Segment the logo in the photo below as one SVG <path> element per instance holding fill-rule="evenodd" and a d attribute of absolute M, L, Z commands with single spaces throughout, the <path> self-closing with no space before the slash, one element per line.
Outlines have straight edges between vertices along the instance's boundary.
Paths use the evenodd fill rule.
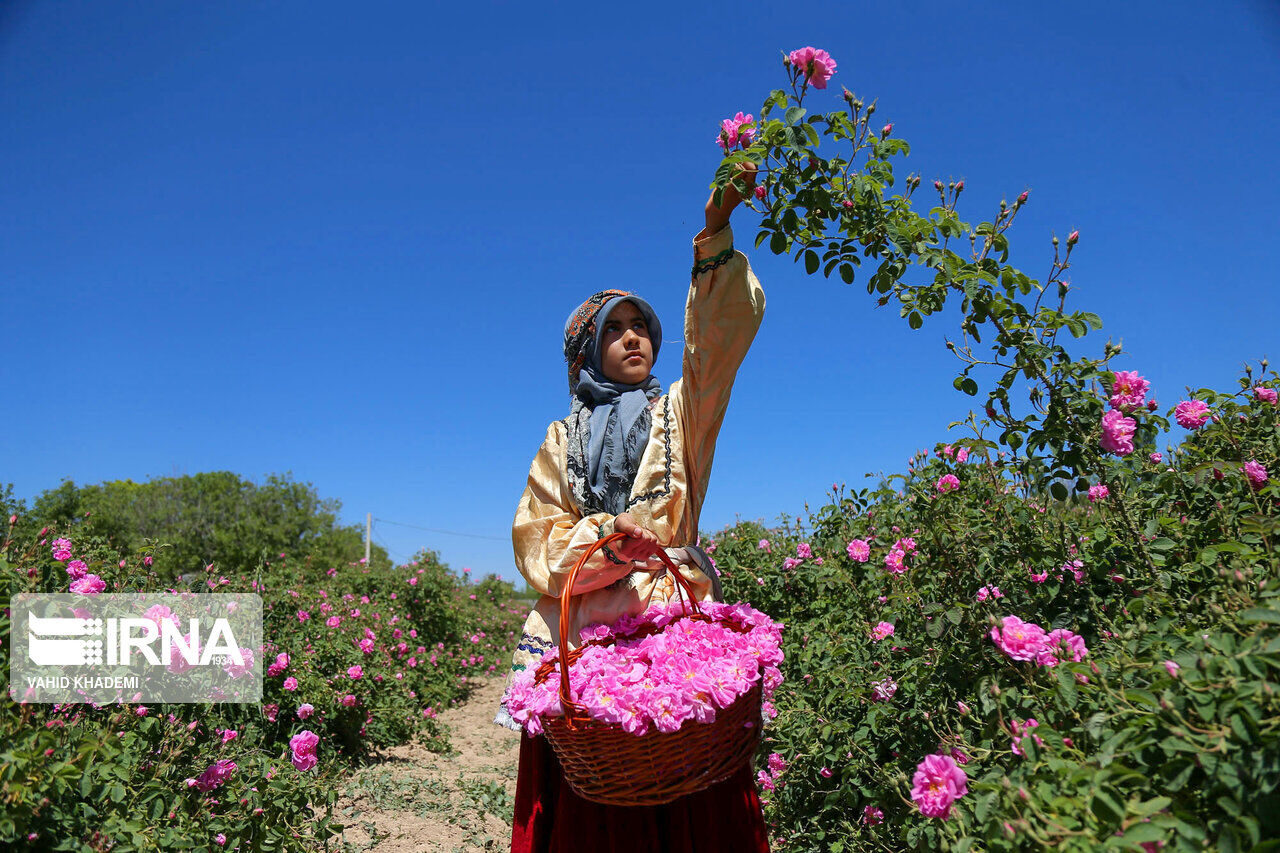
<path fill-rule="evenodd" d="M 259 595 L 181 594 L 17 595 L 11 601 L 13 649 L 10 659 L 10 695 L 17 702 L 260 702 L 262 685 L 262 603 Z"/>

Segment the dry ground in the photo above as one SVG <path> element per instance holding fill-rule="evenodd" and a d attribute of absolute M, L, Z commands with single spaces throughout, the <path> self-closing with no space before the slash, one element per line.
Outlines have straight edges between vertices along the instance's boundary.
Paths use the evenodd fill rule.
<path fill-rule="evenodd" d="M 335 815 L 348 826 L 342 837 L 344 853 L 462 853 L 509 850 L 520 734 L 492 724 L 504 684 L 503 678 L 493 674 L 467 701 L 440 714 L 440 720 L 448 727 L 453 753 L 436 754 L 417 744 L 407 744 L 380 752 L 381 760 L 356 771 L 343 788 Z"/>

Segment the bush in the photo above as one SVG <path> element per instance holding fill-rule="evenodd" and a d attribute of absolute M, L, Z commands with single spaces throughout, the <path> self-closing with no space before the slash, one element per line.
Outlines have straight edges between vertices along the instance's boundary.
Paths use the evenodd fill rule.
<path fill-rule="evenodd" d="M 1280 664 L 1277 462 L 1276 372 L 1247 368 L 1236 393 L 1203 389 L 1161 415 L 1142 376 L 1109 366 L 1122 350 L 1108 341 L 1100 359 L 1073 355 L 1058 334 L 1082 338 L 1103 325 L 1096 313 L 1066 310 L 1070 257 L 1080 234 L 1052 239 L 1050 274 L 1042 283 L 1009 264 L 1011 228 L 1029 191 L 975 227 L 958 218 L 963 182 L 933 182 L 936 200 L 924 215 L 913 208 L 920 175 L 896 181 L 895 162 L 910 146 L 870 119 L 876 108 L 845 89 L 843 109 L 811 115 L 803 105 L 811 79 L 827 82 L 808 50 L 788 58 L 789 89 L 770 92 L 756 122 L 725 132 L 717 193 L 747 161 L 759 168 L 761 224 L 756 242 L 852 284 L 863 264 L 874 265 L 866 287 L 878 307 L 895 302 L 910 328 L 919 329 L 951 299 L 961 303 L 960 339 L 946 345 L 965 364 L 952 384 L 969 397 L 986 390 L 984 417 L 968 414 L 971 436 L 913 459 L 908 471 L 852 493 L 837 485 L 825 506 L 792 525 L 739 524 L 714 536 L 714 556 L 726 577 L 726 592 L 786 623 L 786 675 L 760 776 L 779 849 L 824 851 L 904 849 L 1261 850 L 1280 846 L 1280 708 L 1274 684 Z M 1191 433 L 1165 460 L 1155 447 L 1173 417 Z M 1026 400 L 1014 399 L 1024 380 L 1031 382 Z"/>
<path fill-rule="evenodd" d="M 476 585 L 452 572 L 429 550 L 406 564 L 349 562 L 323 569 L 313 555 L 275 555 L 252 573 L 224 572 L 215 564 L 187 579 L 196 591 L 258 593 L 264 600 L 264 647 L 258 651 L 268 668 L 262 704 L 53 705 L 16 703 L 6 696 L 0 714 L 0 794 L 6 805 L 0 824 L 0 845 L 14 850 L 222 850 L 315 850 L 342 828 L 331 812 L 343 775 L 372 749 L 422 737 L 433 749 L 447 746 L 434 720 L 440 709 L 466 697 L 476 674 L 495 671 L 509 656 L 525 609 L 510 604 L 511 586 L 493 576 Z M 8 489 L 2 496 L 14 518 L 0 553 L 0 594 L 68 591 L 68 560 L 54 557 L 52 543 L 65 531 L 52 527 L 33 530 Z M 105 592 L 170 590 L 151 556 L 165 551 L 162 543 L 143 539 L 137 550 L 121 559 L 116 539 L 79 522 L 69 525 L 72 557 L 105 583 Z M 290 740 L 307 730 L 318 736 L 316 766 L 295 766 Z M 8 643 L 0 651 L 0 666 L 8 667 Z M 0 627 L 8 634 L 9 615 L 6 609 Z M 219 783 L 218 762 L 230 770 Z"/>

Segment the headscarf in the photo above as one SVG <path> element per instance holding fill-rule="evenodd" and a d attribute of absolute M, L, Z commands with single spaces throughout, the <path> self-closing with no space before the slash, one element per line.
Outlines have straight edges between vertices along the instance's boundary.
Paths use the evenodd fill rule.
<path fill-rule="evenodd" d="M 623 513 L 650 433 L 651 415 L 648 403 L 661 394 L 661 385 L 654 375 L 637 384 L 613 382 L 602 373 L 600 345 L 604 326 L 613 310 L 623 301 L 631 301 L 646 319 L 655 362 L 661 344 L 661 326 L 652 308 L 645 300 L 623 290 L 605 290 L 592 295 L 567 318 L 564 349 L 572 400 L 567 425 L 568 441 L 567 464 L 571 492 L 583 516 L 601 511 L 616 515 Z"/>

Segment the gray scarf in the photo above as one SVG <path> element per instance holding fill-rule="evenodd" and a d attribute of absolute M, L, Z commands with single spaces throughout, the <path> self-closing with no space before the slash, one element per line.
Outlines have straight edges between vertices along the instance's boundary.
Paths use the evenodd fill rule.
<path fill-rule="evenodd" d="M 616 515 L 626 512 L 628 498 L 648 439 L 652 419 L 649 405 L 662 391 L 659 381 L 652 374 L 640 384 L 617 383 L 605 377 L 601 366 L 599 349 L 603 326 L 612 310 L 622 301 L 631 301 L 646 318 L 655 361 L 661 344 L 661 325 L 647 301 L 619 289 L 594 294 L 570 316 L 565 328 L 565 356 L 570 369 L 571 409 L 566 421 L 568 434 L 567 465 L 571 493 L 583 516 L 601 511 Z"/>

